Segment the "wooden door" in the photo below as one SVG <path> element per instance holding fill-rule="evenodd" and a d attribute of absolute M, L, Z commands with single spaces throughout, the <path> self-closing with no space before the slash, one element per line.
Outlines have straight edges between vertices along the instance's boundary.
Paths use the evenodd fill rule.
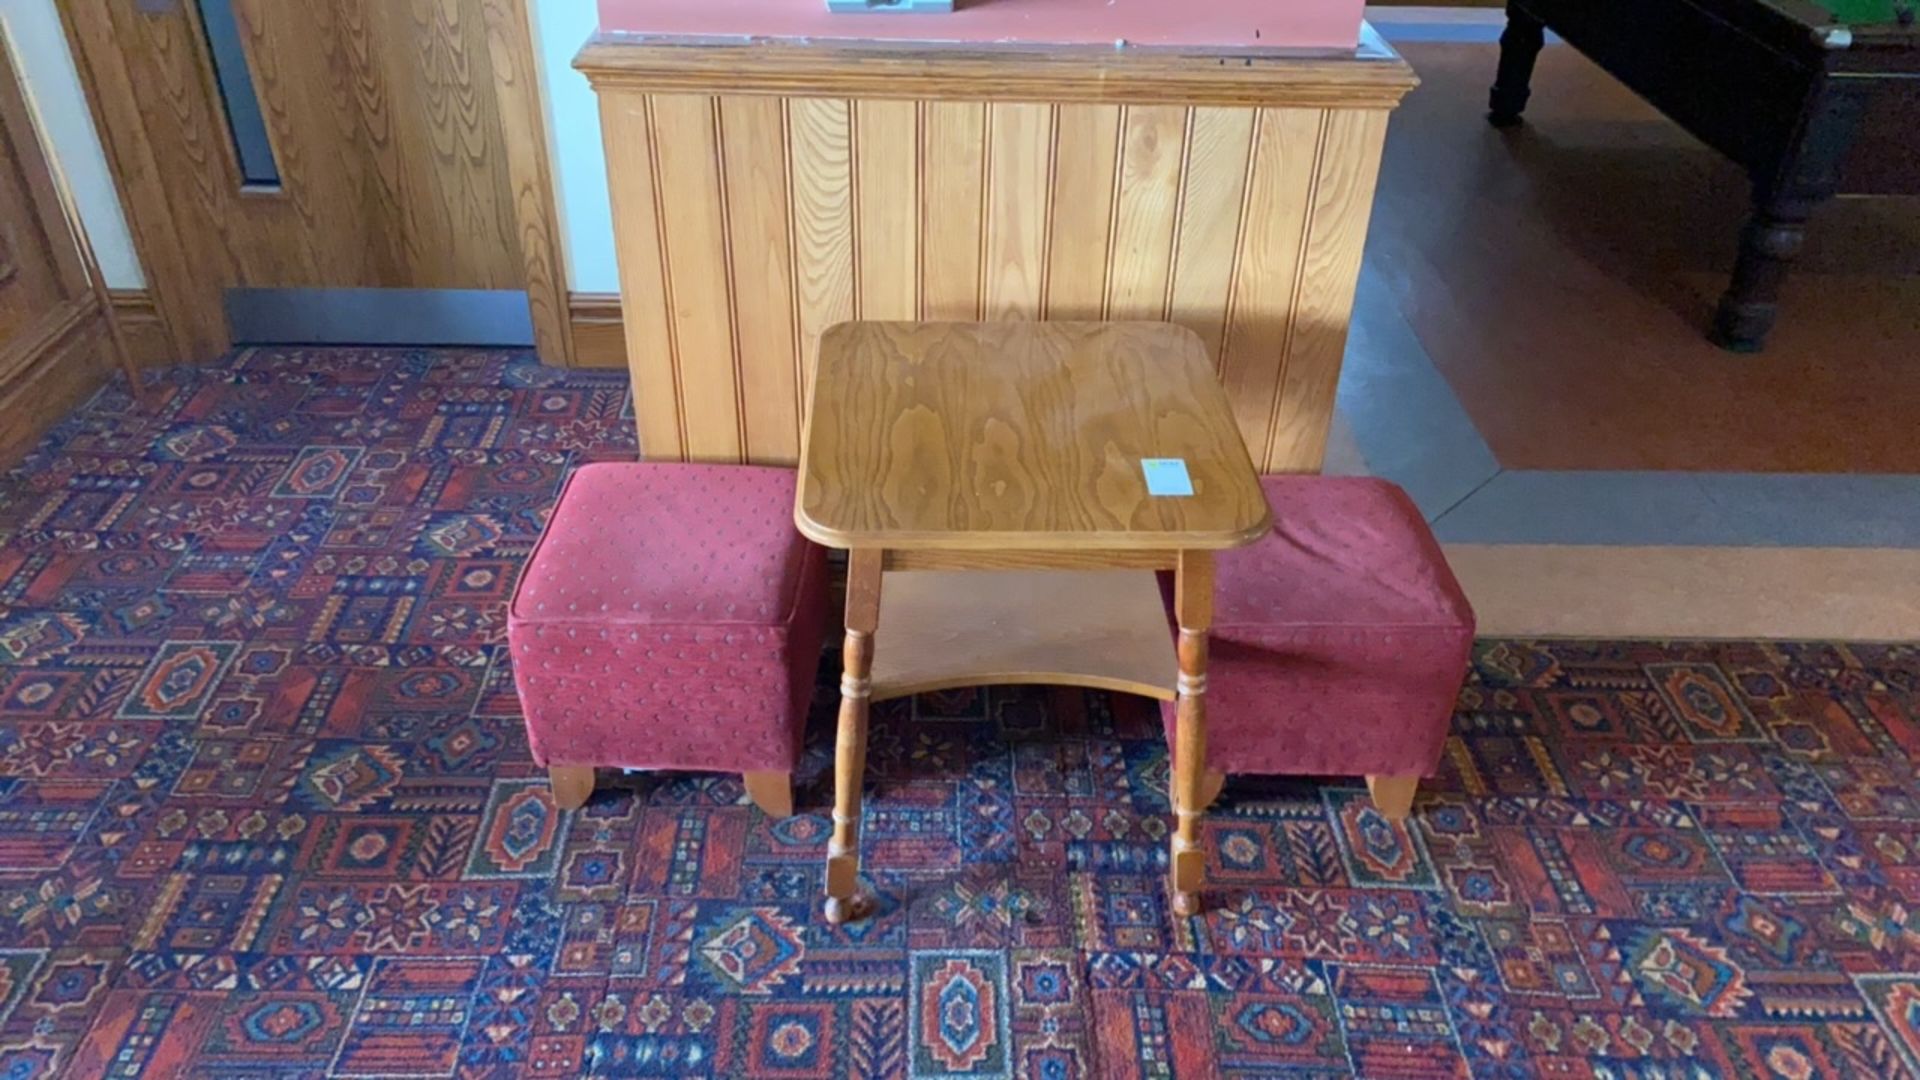
<path fill-rule="evenodd" d="M 44 152 L 23 87 L 17 78 L 8 43 L 0 30 L 0 464 L 5 464 L 107 377 L 114 348 L 106 316 L 105 293 L 91 276 L 81 237 L 70 222 L 56 179 Z"/>
<path fill-rule="evenodd" d="M 60 5 L 157 306 L 184 357 L 211 357 L 230 345 L 222 299 L 234 288 L 526 289 L 537 349 L 546 362 L 566 364 L 571 354 L 551 185 L 526 0 L 230 0 L 230 16 L 200 0 L 91 0 Z M 236 64 L 270 152 L 275 178 L 263 183 L 235 140 L 246 119 L 234 111 Z M 215 51 L 224 24 L 243 59 Z"/>
<path fill-rule="evenodd" d="M 92 295 L 77 251 L 72 244 L 50 169 L 42 152 L 22 88 L 12 67 L 10 54 L 0 53 L 0 142 L 5 152 L 0 175 L 0 341 L 17 342 L 30 335 L 33 328 L 62 313 L 63 307 L 74 298 Z"/>

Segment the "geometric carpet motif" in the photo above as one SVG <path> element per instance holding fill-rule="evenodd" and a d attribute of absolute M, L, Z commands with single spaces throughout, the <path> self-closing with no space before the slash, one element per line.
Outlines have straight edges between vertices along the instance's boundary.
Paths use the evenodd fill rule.
<path fill-rule="evenodd" d="M 837 665 L 824 659 L 790 820 L 768 821 L 728 775 L 607 775 L 586 808 L 561 812 L 529 757 L 504 644 L 506 600 L 563 480 L 582 463 L 633 457 L 631 405 L 623 373 L 551 370 L 506 352 L 266 349 L 160 375 L 145 407 L 109 387 L 0 478 L 0 1077 L 93 1076 L 1438 1077 L 1899 1077 L 1920 1072 L 1920 648 L 1899 645 L 1481 641 L 1440 764 L 1406 824 L 1376 814 L 1359 778 L 1234 778 L 1203 824 L 1211 885 L 1201 917 L 1178 917 L 1166 906 L 1167 754 L 1153 702 L 1106 693 L 1036 687 L 942 692 L 874 707 L 866 811 L 870 920 L 835 928 L 820 916 Z"/>

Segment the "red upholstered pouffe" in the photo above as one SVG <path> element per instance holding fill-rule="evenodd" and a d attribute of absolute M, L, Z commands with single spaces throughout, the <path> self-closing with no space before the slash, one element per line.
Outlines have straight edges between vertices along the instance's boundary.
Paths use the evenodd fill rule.
<path fill-rule="evenodd" d="M 1208 767 L 1227 774 L 1365 775 L 1382 812 L 1397 818 L 1407 813 L 1419 778 L 1436 770 L 1470 655 L 1475 618 L 1421 514 L 1400 487 L 1376 478 L 1287 475 L 1261 479 L 1276 521 L 1271 534 L 1253 546 L 1219 553 L 1206 694 Z M 1169 703 L 1162 712 L 1171 746 L 1174 711 Z"/>
<path fill-rule="evenodd" d="M 791 813 L 789 777 L 798 755 L 824 627 L 828 588 L 824 551 L 801 537 L 793 526 L 794 472 L 778 468 L 667 463 L 589 464 L 572 474 L 518 586 L 507 620 L 512 664 L 534 759 L 548 767 L 562 805 L 583 803 L 592 788 L 592 766 L 741 772 L 755 801 L 770 813 Z"/>

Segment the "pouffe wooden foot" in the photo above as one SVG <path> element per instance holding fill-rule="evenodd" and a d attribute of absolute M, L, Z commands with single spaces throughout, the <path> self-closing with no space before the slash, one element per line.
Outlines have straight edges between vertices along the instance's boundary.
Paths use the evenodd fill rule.
<path fill-rule="evenodd" d="M 1420 780 L 1419 776 L 1386 776 L 1368 775 L 1366 779 L 1372 800 L 1381 814 L 1390 820 L 1404 820 L 1410 813 Z"/>
<path fill-rule="evenodd" d="M 584 806 L 591 796 L 595 783 L 594 769 L 590 766 L 568 765 L 550 765 L 548 769 L 550 782 L 556 805 L 562 809 L 572 810 Z"/>
<path fill-rule="evenodd" d="M 745 787 L 750 800 L 766 815 L 773 818 L 789 818 L 793 812 L 791 773 L 770 771 L 750 771 L 742 774 Z"/>

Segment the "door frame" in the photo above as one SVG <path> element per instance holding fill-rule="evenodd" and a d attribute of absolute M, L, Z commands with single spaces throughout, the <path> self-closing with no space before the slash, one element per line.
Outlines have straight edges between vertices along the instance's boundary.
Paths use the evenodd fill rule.
<path fill-rule="evenodd" d="M 114 358 L 129 379 L 129 392 L 138 398 L 141 390 L 119 334 L 104 286 L 62 176 L 42 135 L 28 87 L 20 77 L 10 36 L 0 23 L 0 143 L 24 185 L 16 194 L 21 210 L 32 217 L 60 298 L 0 343 L 0 467 L 10 465 L 51 426 L 110 377 Z M 14 266 L 0 266 L 0 281 L 11 274 Z M 28 253 L 15 249 L 10 256 L 18 260 Z"/>
<path fill-rule="evenodd" d="M 233 347 L 220 290 L 205 287 L 208 268 L 193 265 L 179 239 L 183 226 L 175 217 L 159 177 L 160 164 L 145 131 L 140 98 L 125 71 L 97 68 L 85 44 L 111 32 L 110 5 L 146 3 L 150 0 L 97 0 L 87 3 L 57 3 L 62 25 L 119 195 L 153 303 L 176 355 L 185 360 L 212 359 Z M 575 355 L 542 88 L 532 34 L 530 0 L 479 0 L 484 15 L 506 157 L 505 161 L 537 355 L 544 364 L 573 367 Z M 185 37 L 200 53 L 200 71 L 211 72 L 198 11 L 192 0 L 174 0 L 175 12 L 191 30 Z M 208 105 L 219 101 L 209 78 L 191 92 L 207 95 Z"/>

